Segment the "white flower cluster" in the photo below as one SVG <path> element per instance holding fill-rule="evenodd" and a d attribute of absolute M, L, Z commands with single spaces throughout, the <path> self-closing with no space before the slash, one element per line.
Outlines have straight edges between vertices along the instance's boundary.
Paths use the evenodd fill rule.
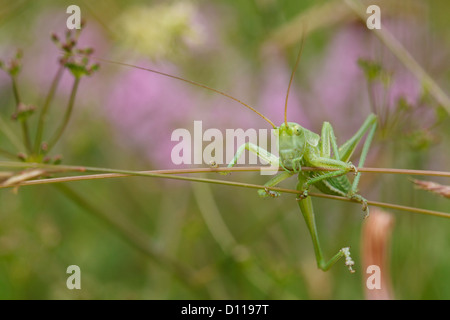
<path fill-rule="evenodd" d="M 189 2 L 181 2 L 183 3 L 164 4 L 153 6 L 135 6 L 125 10 L 116 21 L 116 28 L 118 35 L 125 45 L 153 59 L 160 59 L 173 58 L 182 48 L 188 44 L 197 44 L 202 42 L 202 31 L 198 25 L 194 22 L 197 8 Z"/>

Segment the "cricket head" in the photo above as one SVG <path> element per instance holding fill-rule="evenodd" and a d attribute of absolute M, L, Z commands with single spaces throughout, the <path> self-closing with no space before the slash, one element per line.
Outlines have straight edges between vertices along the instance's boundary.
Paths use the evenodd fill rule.
<path fill-rule="evenodd" d="M 278 143 L 280 159 L 281 164 L 288 169 L 294 169 L 293 160 L 301 162 L 305 153 L 308 149 L 308 147 L 317 147 L 320 139 L 319 135 L 316 134 L 296 123 L 290 122 L 287 123 L 283 122 L 279 127 L 275 129 L 275 134 L 278 138 Z"/>

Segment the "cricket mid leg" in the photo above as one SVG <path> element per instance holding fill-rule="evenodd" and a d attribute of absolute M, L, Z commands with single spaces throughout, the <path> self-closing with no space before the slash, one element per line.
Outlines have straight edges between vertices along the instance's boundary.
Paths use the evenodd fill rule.
<path fill-rule="evenodd" d="M 323 144 L 329 144 L 334 150 L 336 158 L 338 154 L 338 152 L 331 126 L 328 126 L 329 132 L 324 134 L 324 135 L 321 147 L 324 149 L 319 149 L 317 153 L 311 155 L 310 154 L 306 162 L 314 167 L 334 169 L 320 174 L 311 174 L 311 176 L 306 178 L 306 180 L 301 189 L 303 191 L 303 195 L 299 197 L 303 198 L 307 197 L 308 193 L 309 186 L 324 180 L 332 178 L 343 175 L 347 173 L 352 172 L 357 173 L 357 168 L 350 162 L 345 162 L 338 159 L 334 159 L 330 157 L 330 147 L 324 147 Z M 318 155 L 323 152 L 323 155 Z"/>
<path fill-rule="evenodd" d="M 300 200 L 305 198 L 308 197 L 308 193 L 310 186 L 315 184 L 321 181 L 339 176 L 344 175 L 348 173 L 348 169 L 346 169 L 342 170 L 330 171 L 314 177 L 303 178 L 302 181 L 304 183 L 299 183 L 298 186 L 298 190 L 302 191 L 298 199 Z"/>
<path fill-rule="evenodd" d="M 308 163 L 313 166 L 315 167 L 324 168 L 328 168 L 338 170 L 345 170 L 348 172 L 353 172 L 357 173 L 357 168 L 350 162 L 346 162 L 341 160 L 335 159 L 325 156 L 318 156 L 317 154 L 308 158 Z"/>
<path fill-rule="evenodd" d="M 345 264 L 348 268 L 351 273 L 355 272 L 353 269 L 354 262 L 350 256 L 350 252 L 349 247 L 345 247 L 339 250 L 330 260 L 326 261 L 323 255 L 322 249 L 321 249 L 316 226 L 314 213 L 311 198 L 307 198 L 297 202 L 299 206 L 311 235 L 312 240 L 318 268 L 324 271 L 328 270 L 339 260 L 344 257 L 345 259 Z"/>

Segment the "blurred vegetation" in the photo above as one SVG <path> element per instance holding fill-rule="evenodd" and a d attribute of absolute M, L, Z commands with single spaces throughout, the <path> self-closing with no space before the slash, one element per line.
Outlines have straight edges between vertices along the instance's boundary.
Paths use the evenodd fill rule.
<path fill-rule="evenodd" d="M 361 236 L 362 214 L 359 205 L 314 198 L 319 235 L 325 255 L 329 257 L 341 247 L 351 246 L 357 274 L 350 274 L 341 262 L 325 273 L 317 269 L 311 239 L 292 194 L 262 201 L 253 190 L 139 177 L 67 183 L 66 189 L 53 185 L 0 189 L 0 299 L 364 299 L 366 274 L 361 263 Z M 124 62 L 169 63 L 182 76 L 226 91 L 252 104 L 258 101 L 262 79 L 271 79 L 272 74 L 264 69 L 275 56 L 289 68 L 285 75 L 287 83 L 299 45 L 280 37 L 280 31 L 300 16 L 333 1 L 222 0 L 218 1 L 46 1 L 0 1 L 0 59 L 7 61 L 19 47 L 24 54 L 23 67 L 18 79 L 23 100 L 35 106 L 37 111 L 29 119 L 35 121 L 57 67 L 58 52 L 50 39 L 50 32 L 64 35 L 67 5 L 78 4 L 87 23 L 86 34 L 98 57 Z M 332 123 L 341 142 L 355 132 L 371 110 L 369 96 L 371 90 L 379 107 L 371 108 L 387 114 L 366 166 L 450 171 L 449 114 L 424 90 L 418 100 L 399 99 L 383 106 L 383 85 L 375 82 L 378 65 L 387 73 L 399 69 L 414 81 L 413 75 L 397 60 L 389 60 L 387 51 L 350 11 L 339 18 L 320 16 L 321 25 L 307 32 L 304 52 L 296 78 L 303 113 L 308 119 L 290 119 L 300 124 L 307 120 L 309 130 L 320 132 L 321 123 L 326 120 Z M 216 106 L 202 89 L 183 84 L 197 100 L 188 102 L 199 107 L 193 111 L 175 105 L 168 111 L 159 105 L 148 116 L 155 123 L 134 140 L 135 123 L 128 125 L 126 121 L 135 111 L 135 99 L 141 94 L 123 80 L 125 70 L 101 62 L 100 71 L 81 81 L 74 111 L 67 129 L 51 155 L 63 155 L 63 162 L 68 164 L 139 170 L 173 168 L 169 157 L 166 164 L 157 155 L 170 141 L 170 131 L 180 126 L 190 128 L 194 120 L 209 120 L 204 125 L 213 128 L 234 125 L 220 120 L 225 113 L 239 125 L 242 118 L 262 127 L 266 123 L 234 103 L 222 100 Z M 450 248 L 450 220 L 392 211 L 395 220 L 390 249 L 390 271 L 394 299 L 450 299 L 450 257 L 445 254 Z M 407 37 L 413 46 L 406 46 L 446 93 L 450 95 L 448 1 L 408 1 L 384 11 L 385 1 L 378 1 L 382 11 L 382 20 L 400 21 L 395 30 L 407 36 L 411 25 L 420 30 L 423 43 Z M 342 110 L 333 109 L 333 100 L 323 109 L 315 100 L 311 83 L 325 86 L 327 77 L 319 79 L 318 70 L 330 59 L 329 44 L 348 28 L 378 44 L 366 50 L 375 50 L 370 89 L 366 80 L 352 83 L 349 92 L 363 96 Z M 406 176 L 362 175 L 360 191 L 369 199 L 449 212 L 449 200 L 415 188 Z M 15 105 L 10 79 L 3 71 L 0 77 L 0 117 L 19 138 L 21 127 L 11 119 Z M 44 133 L 46 137 L 58 127 L 67 103 L 71 80 L 62 81 L 54 100 Z M 119 123 L 107 106 L 108 98 L 120 91 L 131 100 L 123 102 L 123 123 Z M 66 268 L 73 263 L 81 268 L 82 290 L 68 290 Z M 234 173 L 228 179 L 262 184 L 269 179 L 256 173 Z M 134 15 L 165 6 L 169 14 L 148 20 Z M 26 151 L 18 149 L 0 131 L 0 147 L 17 153 Z M 292 29 L 294 40 L 300 39 L 302 30 Z M 162 49 L 153 41 L 161 37 L 166 40 Z M 294 188 L 296 182 L 292 177 L 283 186 Z M 30 121 L 30 132 L 35 133 L 36 123 Z M 157 123 L 172 125 L 161 131 Z M 436 182 L 448 185 L 448 180 L 435 178 Z M 124 20 L 136 25 L 125 29 Z M 283 107 L 285 87 L 280 95 Z M 187 276 L 179 268 L 191 272 Z M 276 48 L 273 56 L 269 48 Z M 171 19 L 174 14 L 179 24 Z"/>

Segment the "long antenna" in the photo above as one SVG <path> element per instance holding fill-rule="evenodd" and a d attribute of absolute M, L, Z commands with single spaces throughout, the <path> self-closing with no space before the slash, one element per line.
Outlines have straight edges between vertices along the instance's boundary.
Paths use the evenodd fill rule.
<path fill-rule="evenodd" d="M 239 103 L 251 110 L 257 114 L 270 124 L 274 128 L 276 128 L 275 124 L 262 114 L 254 108 L 238 99 L 224 92 L 218 90 L 197 82 L 172 75 L 159 71 L 148 68 L 138 66 L 126 63 L 119 62 L 91 56 L 93 58 L 100 61 L 113 64 L 125 66 L 147 71 L 158 74 L 168 77 L 186 82 L 190 84 L 195 85 L 222 95 Z"/>
<path fill-rule="evenodd" d="M 291 85 L 293 81 L 294 76 L 299 64 L 303 49 L 304 40 L 305 36 L 305 28 L 304 28 L 301 42 L 301 46 L 299 52 L 297 56 L 295 65 L 292 71 L 288 87 L 286 96 L 285 103 L 284 120 L 286 127 L 288 127 L 287 118 L 288 99 L 290 91 Z"/>

